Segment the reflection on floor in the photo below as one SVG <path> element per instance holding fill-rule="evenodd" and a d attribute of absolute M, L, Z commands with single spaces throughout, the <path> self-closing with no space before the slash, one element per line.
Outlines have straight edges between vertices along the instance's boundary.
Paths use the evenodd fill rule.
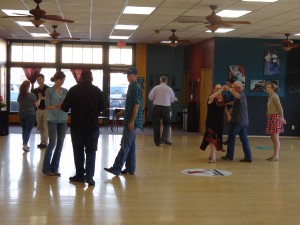
<path fill-rule="evenodd" d="M 173 136 L 173 145 L 155 147 L 152 135 L 137 135 L 137 170 L 135 175 L 127 175 L 115 177 L 104 171 L 103 167 L 111 166 L 119 149 L 121 135 L 101 135 L 99 139 L 99 148 L 97 155 L 96 172 L 95 176 L 96 186 L 88 187 L 86 183 L 73 184 L 67 179 L 74 174 L 73 156 L 70 135 L 66 136 L 60 167 L 61 177 L 45 177 L 41 172 L 44 151 L 35 147 L 39 142 L 39 135 L 31 134 L 30 145 L 31 149 L 30 153 L 24 153 L 21 148 L 21 134 L 11 134 L 0 138 L 0 202 L 0 224 L 48 225 L 85 224 L 139 225 L 144 224 L 154 225 L 167 224 L 173 225 L 196 224 L 226 224 L 234 225 L 247 224 L 251 225 L 260 224 L 298 224 L 300 220 L 299 208 L 300 192 L 299 179 L 300 138 L 281 138 L 282 148 L 279 162 L 268 162 L 264 159 L 272 155 L 270 138 L 249 138 L 254 158 L 253 163 L 241 163 L 237 161 L 243 157 L 241 143 L 237 139 L 235 160 L 231 162 L 218 160 L 216 164 L 207 164 L 208 151 L 198 150 L 202 136 Z M 184 175 L 180 171 L 192 168 L 203 168 L 229 171 L 233 175 L 221 177 L 205 177 Z M 218 157 L 225 154 L 218 152 Z"/>

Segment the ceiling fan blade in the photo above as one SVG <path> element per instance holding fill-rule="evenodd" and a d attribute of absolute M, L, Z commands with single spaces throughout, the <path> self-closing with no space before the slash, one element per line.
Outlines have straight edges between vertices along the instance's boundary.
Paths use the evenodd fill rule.
<path fill-rule="evenodd" d="M 17 14 L 14 16 L 1 16 L 1 18 L 31 18 L 34 16 L 30 15 L 21 14 L 17 15 Z"/>
<path fill-rule="evenodd" d="M 247 21 L 229 21 L 225 20 L 227 21 L 221 21 L 224 22 L 231 24 L 251 24 L 251 22 Z"/>
<path fill-rule="evenodd" d="M 215 24 L 217 25 L 217 26 L 221 28 L 222 27 L 223 28 L 227 28 L 232 27 L 232 25 L 226 21 L 221 21 Z"/>
<path fill-rule="evenodd" d="M 55 15 L 46 15 L 42 17 L 43 19 L 56 21 L 70 23 L 74 23 L 74 22 L 73 20 L 65 19 L 59 16 Z"/>

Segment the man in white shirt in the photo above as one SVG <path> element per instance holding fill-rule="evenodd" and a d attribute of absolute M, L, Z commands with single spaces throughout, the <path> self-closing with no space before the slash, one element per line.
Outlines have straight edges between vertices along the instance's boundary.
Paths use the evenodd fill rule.
<path fill-rule="evenodd" d="M 161 76 L 160 79 L 160 84 L 154 87 L 151 91 L 148 96 L 149 100 L 153 102 L 153 106 L 152 119 L 154 135 L 154 141 L 156 146 L 160 146 L 160 144 L 164 143 L 169 145 L 173 144 L 167 140 L 168 135 L 171 124 L 170 112 L 171 108 L 171 104 L 176 101 L 177 101 L 177 99 L 173 90 L 167 85 L 168 79 L 166 76 Z M 163 124 L 163 128 L 162 137 L 160 134 L 160 120 L 162 120 Z"/>

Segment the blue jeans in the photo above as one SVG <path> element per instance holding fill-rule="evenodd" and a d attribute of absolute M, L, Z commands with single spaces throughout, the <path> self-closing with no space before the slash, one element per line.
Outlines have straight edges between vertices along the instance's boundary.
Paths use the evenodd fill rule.
<path fill-rule="evenodd" d="M 238 123 L 231 123 L 230 126 L 228 140 L 227 152 L 226 157 L 231 160 L 233 160 L 234 156 L 234 152 L 235 140 L 237 134 L 238 134 L 242 143 L 243 151 L 245 156 L 243 157 L 246 159 L 252 160 L 252 155 L 250 147 L 248 140 L 247 133 L 248 126 L 245 126 Z"/>
<path fill-rule="evenodd" d="M 19 116 L 20 122 L 22 129 L 22 135 L 23 145 L 27 145 L 30 137 L 31 132 L 34 126 L 35 120 L 35 115 L 33 114 L 28 114 L 20 112 L 19 111 Z"/>
<path fill-rule="evenodd" d="M 125 125 L 123 131 L 123 135 L 121 141 L 121 147 L 115 160 L 113 167 L 114 174 L 119 175 L 123 167 L 124 163 L 126 163 L 125 166 L 126 171 L 134 173 L 135 172 L 136 162 L 136 143 L 135 145 L 136 132 L 135 128 L 129 131 L 128 127 L 129 126 Z"/>
<path fill-rule="evenodd" d="M 99 129 L 92 133 L 86 134 L 82 133 L 78 133 L 74 132 L 71 128 L 71 136 L 73 148 L 74 160 L 75 165 L 76 169 L 76 176 L 79 177 L 83 178 L 85 173 L 87 179 L 89 178 L 93 178 L 95 170 L 95 164 L 97 147 L 98 143 L 99 133 Z"/>
<path fill-rule="evenodd" d="M 56 173 L 58 172 L 59 165 L 60 161 L 61 153 L 66 133 L 67 125 L 67 123 L 55 123 L 48 121 L 49 144 L 46 150 L 44 157 L 43 168 L 42 172 L 45 173 L 51 172 Z M 52 155 L 54 149 L 54 153 L 52 157 Z"/>

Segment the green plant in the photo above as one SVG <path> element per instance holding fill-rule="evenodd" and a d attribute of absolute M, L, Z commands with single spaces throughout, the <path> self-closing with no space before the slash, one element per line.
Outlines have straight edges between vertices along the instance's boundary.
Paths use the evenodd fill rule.
<path fill-rule="evenodd" d="M 4 102 L 4 100 L 2 96 L 0 96 L 0 109 L 4 108 L 6 105 Z"/>

